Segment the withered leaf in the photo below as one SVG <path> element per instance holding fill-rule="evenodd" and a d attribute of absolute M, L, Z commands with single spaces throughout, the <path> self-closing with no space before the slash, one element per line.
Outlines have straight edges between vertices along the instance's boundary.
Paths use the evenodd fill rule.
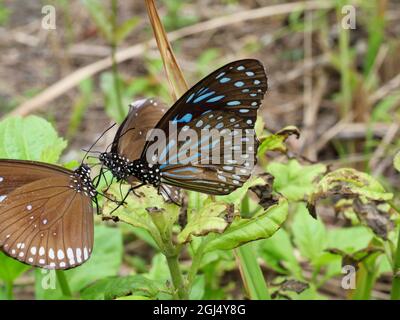
<path fill-rule="evenodd" d="M 284 298 L 287 299 L 291 300 L 291 298 L 287 295 L 282 292 L 294 292 L 298 294 L 302 293 L 305 290 L 309 288 L 309 284 L 304 282 L 292 279 L 287 279 L 277 284 L 275 284 L 279 286 L 278 290 L 273 293 L 272 296 L 274 299 L 279 296 Z"/>
<path fill-rule="evenodd" d="M 364 204 L 359 197 L 353 200 L 353 209 L 360 221 L 370 227 L 375 234 L 385 240 L 387 240 L 387 236 L 389 231 L 393 229 L 394 226 L 393 221 L 391 221 L 388 213 L 379 209 L 378 206 L 381 202 L 371 200 Z"/>
<path fill-rule="evenodd" d="M 251 187 L 250 186 L 250 190 L 254 192 L 257 196 L 259 200 L 259 205 L 260 205 L 265 209 L 266 209 L 275 204 L 279 201 L 279 200 L 277 196 L 273 194 L 273 185 L 274 177 L 271 175 L 267 173 L 260 175 L 264 179 L 265 183 L 264 185 L 258 185 Z"/>

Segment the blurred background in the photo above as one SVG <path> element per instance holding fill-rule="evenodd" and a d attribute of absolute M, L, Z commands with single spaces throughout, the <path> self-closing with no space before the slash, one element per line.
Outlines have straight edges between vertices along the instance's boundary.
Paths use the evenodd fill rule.
<path fill-rule="evenodd" d="M 229 0 L 213 1 L 158 0 L 157 6 L 183 72 L 189 84 L 193 84 L 215 69 L 232 60 L 249 57 L 259 59 L 264 63 L 269 80 L 269 89 L 259 113 L 265 123 L 265 130 L 273 133 L 288 125 L 296 125 L 301 131 L 301 139 L 289 138 L 290 152 L 312 162 L 317 161 L 334 167 L 353 167 L 377 177 L 389 190 L 399 192 L 400 180 L 392 165 L 393 158 L 400 145 L 399 133 L 400 125 L 400 2 L 396 0 L 353 1 L 349 0 L 320 1 Z M 69 143 L 62 157 L 63 162 L 80 159 L 81 149 L 89 147 L 99 134 L 113 122 L 121 122 L 131 101 L 145 97 L 158 97 L 171 105 L 170 90 L 159 53 L 154 43 L 144 1 L 50 0 L 0 0 L 0 117 L 34 114 L 42 116 L 51 122 Z M 132 241 L 125 250 L 145 252 L 142 243 Z M 385 278 L 375 296 L 381 298 L 388 298 Z M 327 224 L 335 220 L 334 212 L 321 210 Z M 344 297 L 333 285 L 326 293 L 331 297 Z M 100 150 L 109 143 L 111 136 L 97 146 Z M 116 93 L 116 81 L 120 92 Z M 229 275 L 224 281 L 230 282 Z"/>

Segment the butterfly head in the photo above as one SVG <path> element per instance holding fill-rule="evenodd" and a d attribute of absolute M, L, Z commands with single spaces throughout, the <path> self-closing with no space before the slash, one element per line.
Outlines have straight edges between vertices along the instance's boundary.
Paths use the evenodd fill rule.
<path fill-rule="evenodd" d="M 114 177 L 115 176 L 119 182 L 119 180 L 125 180 L 129 174 L 129 169 L 128 171 L 129 163 L 130 161 L 124 157 L 117 154 L 113 152 L 104 152 L 99 155 L 99 159 L 101 163 L 111 171 Z"/>

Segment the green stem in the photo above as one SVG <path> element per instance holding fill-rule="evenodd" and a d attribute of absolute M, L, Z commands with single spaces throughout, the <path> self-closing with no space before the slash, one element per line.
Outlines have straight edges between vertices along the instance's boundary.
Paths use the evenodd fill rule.
<path fill-rule="evenodd" d="M 116 38 L 117 22 L 117 17 L 118 13 L 117 6 L 117 0 L 112 0 L 112 28 L 113 32 L 112 36 L 113 38 L 111 42 L 111 47 L 112 69 L 114 85 L 114 89 L 116 94 L 117 102 L 117 107 L 120 119 L 122 120 L 125 116 L 125 114 L 123 106 L 121 93 L 118 74 L 118 65 L 116 60 L 117 42 Z"/>
<path fill-rule="evenodd" d="M 235 249 L 235 252 L 239 265 L 243 282 L 250 299 L 257 300 L 270 300 L 271 298 L 264 276 L 260 267 L 253 249 L 253 243 L 250 243 Z M 241 211 L 242 215 L 248 214 L 249 210 L 249 198 L 246 196 L 242 201 L 241 207 Z"/>
<path fill-rule="evenodd" d="M 366 262 L 362 262 L 360 265 L 360 269 L 358 271 L 357 288 L 353 296 L 353 300 L 369 300 L 371 297 L 371 293 L 375 282 L 376 276 L 375 271 L 370 269 L 374 267 L 372 265 L 368 266 Z M 375 264 L 374 260 L 371 264 Z"/>
<path fill-rule="evenodd" d="M 239 260 L 242 278 L 248 294 L 250 299 L 255 300 L 272 300 L 268 290 L 264 276 L 260 267 L 253 249 L 252 243 L 250 243 L 235 249 L 238 260 Z"/>
<path fill-rule="evenodd" d="M 207 238 L 203 238 L 197 250 L 193 254 L 193 258 L 191 266 L 188 275 L 187 280 L 188 278 L 188 286 L 187 284 L 188 292 L 190 293 L 193 283 L 201 264 L 202 259 L 204 255 L 204 250 L 208 242 Z"/>
<path fill-rule="evenodd" d="M 393 279 L 391 291 L 391 299 L 394 300 L 400 300 L 400 226 L 399 228 L 399 232 L 398 237 L 397 246 L 394 258 L 393 269 Z"/>
<path fill-rule="evenodd" d="M 56 270 L 56 276 L 62 292 L 63 296 L 68 297 L 72 297 L 72 294 L 67 280 L 63 271 L 59 270 Z"/>
<path fill-rule="evenodd" d="M 351 61 L 349 45 L 349 31 L 345 28 L 340 28 L 339 41 L 340 60 L 341 78 L 341 86 L 342 100 L 341 117 L 344 118 L 351 110 L 352 99 L 351 76 Z M 340 5 L 338 10 L 339 20 L 341 19 L 341 15 L 340 11 L 343 5 L 347 4 L 347 0 L 339 1 Z"/>
<path fill-rule="evenodd" d="M 5 288 L 7 300 L 12 300 L 14 299 L 13 290 L 13 282 L 11 281 L 5 281 Z"/>
<path fill-rule="evenodd" d="M 170 272 L 172 281 L 174 288 L 178 295 L 179 300 L 180 299 L 188 299 L 187 293 L 185 288 L 181 271 L 179 265 L 178 258 L 178 254 L 173 254 L 171 255 L 166 255 L 167 262 Z"/>

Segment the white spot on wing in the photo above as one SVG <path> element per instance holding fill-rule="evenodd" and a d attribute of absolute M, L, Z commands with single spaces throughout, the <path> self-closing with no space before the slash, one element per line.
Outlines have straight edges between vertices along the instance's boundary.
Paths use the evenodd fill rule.
<path fill-rule="evenodd" d="M 65 259 L 64 258 L 65 256 L 63 250 L 59 249 L 57 252 L 57 256 L 59 260 Z"/>
<path fill-rule="evenodd" d="M 49 254 L 48 254 L 51 259 L 54 259 L 55 257 L 54 251 L 51 247 L 49 250 Z"/>

